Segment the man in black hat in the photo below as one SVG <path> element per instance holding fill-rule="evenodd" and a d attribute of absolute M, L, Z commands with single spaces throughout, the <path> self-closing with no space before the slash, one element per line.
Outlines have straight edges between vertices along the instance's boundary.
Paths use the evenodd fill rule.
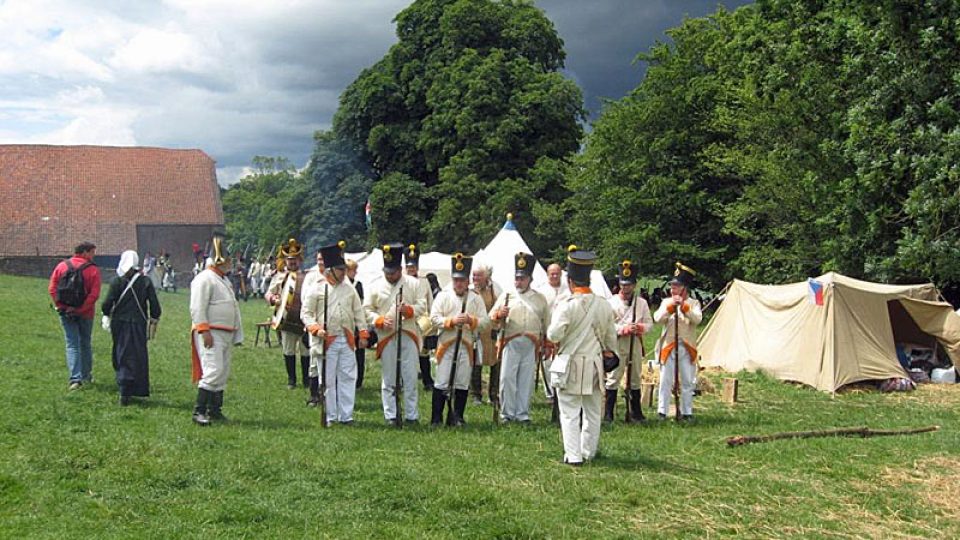
<path fill-rule="evenodd" d="M 601 417 L 602 381 L 605 368 L 604 358 L 613 358 L 616 347 L 616 336 L 613 313 L 609 303 L 594 295 L 590 287 L 590 276 L 596 257 L 592 251 L 583 250 L 571 245 L 568 249 L 567 279 L 572 294 L 561 302 L 553 313 L 546 337 L 560 348 L 550 368 L 551 384 L 556 387 L 564 449 L 564 462 L 576 467 L 597 455 Z"/>
<path fill-rule="evenodd" d="M 675 265 L 674 277 L 670 282 L 670 297 L 664 299 L 654 316 L 655 321 L 664 325 L 662 333 L 656 344 L 657 356 L 661 364 L 659 392 L 658 415 L 662 420 L 666 418 L 671 400 L 671 395 L 675 382 L 674 368 L 679 352 L 680 398 L 680 414 L 683 419 L 690 421 L 693 417 L 692 405 L 697 371 L 696 328 L 702 319 L 701 304 L 688 294 L 695 272 L 678 261 Z M 676 335 L 675 326 L 679 326 L 679 351 L 675 351 Z"/>
<path fill-rule="evenodd" d="M 637 267 L 631 260 L 625 259 L 619 264 L 617 277 L 620 288 L 619 293 L 608 300 L 614 313 L 616 330 L 618 337 L 618 352 L 621 362 L 618 367 L 606 375 L 605 381 L 606 395 L 604 421 L 613 422 L 618 390 L 621 378 L 626 372 L 626 364 L 631 351 L 631 341 L 633 352 L 629 377 L 624 377 L 624 384 L 629 378 L 630 387 L 623 390 L 629 393 L 631 416 L 631 421 L 638 422 L 644 421 L 640 400 L 643 349 L 642 336 L 654 325 L 647 301 L 635 293 L 637 278 Z"/>
<path fill-rule="evenodd" d="M 192 420 L 199 425 L 208 425 L 212 421 L 226 421 L 222 408 L 225 387 L 230 370 L 232 348 L 243 341 L 242 322 L 238 303 L 228 276 L 231 268 L 231 261 L 223 245 L 223 234 L 215 233 L 213 240 L 213 250 L 207 268 L 199 273 L 190 284 L 190 311 L 192 323 L 192 343 L 193 381 L 198 384 L 198 394 Z"/>
<path fill-rule="evenodd" d="M 500 385 L 501 419 L 506 422 L 516 421 L 526 423 L 530 421 L 529 412 L 530 399 L 534 388 L 536 362 L 550 319 L 550 312 L 546 297 L 531 288 L 532 274 L 537 262 L 531 253 L 515 253 L 515 290 L 502 293 L 489 313 L 491 320 L 501 328 L 501 337 L 497 345 L 497 355 L 501 358 Z"/>
<path fill-rule="evenodd" d="M 275 311 L 271 321 L 272 328 L 279 330 L 283 358 L 288 379 L 287 386 L 290 390 L 297 387 L 297 358 L 299 357 L 301 376 L 301 382 L 304 387 L 308 386 L 310 358 L 308 340 L 303 322 L 300 317 L 303 289 L 306 273 L 301 271 L 303 260 L 303 245 L 294 238 L 281 245 L 279 250 L 284 259 L 284 269 L 274 275 L 268 288 L 265 298 Z"/>
<path fill-rule="evenodd" d="M 366 319 L 360 299 L 355 288 L 346 280 L 346 264 L 342 253 L 346 244 L 343 240 L 337 244 L 319 248 L 325 265 L 324 280 L 310 287 L 303 300 L 301 318 L 311 336 L 311 349 L 326 350 L 326 371 L 321 373 L 326 391 L 327 423 L 352 424 L 356 389 L 357 368 L 355 350 L 358 346 L 365 347 L 369 333 L 366 329 Z M 359 339 L 354 334 L 354 328 L 361 328 Z"/>
<path fill-rule="evenodd" d="M 432 391 L 434 384 L 434 380 L 431 374 L 431 365 L 428 350 L 425 343 L 428 335 L 433 329 L 429 319 L 429 315 L 433 302 L 433 294 L 431 286 L 426 277 L 419 276 L 419 269 L 420 247 L 414 243 L 410 243 L 404 251 L 404 259 L 406 274 L 418 279 L 426 305 L 426 311 L 423 317 L 418 318 L 418 322 L 423 340 L 418 356 L 420 376 L 425 391 Z"/>
<path fill-rule="evenodd" d="M 447 418 L 448 425 L 460 425 L 464 423 L 464 414 L 472 366 L 480 360 L 474 358 L 473 347 L 476 333 L 486 331 L 489 325 L 487 311 L 481 298 L 469 288 L 469 279 L 473 258 L 458 252 L 452 256 L 451 265 L 452 284 L 438 294 L 434 301 L 431 312 L 431 318 L 434 325 L 442 329 L 438 339 L 438 347 L 436 355 L 437 375 L 433 393 L 431 425 L 439 425 L 442 421 L 443 409 L 448 397 L 454 400 L 454 415 Z M 455 349 L 457 353 L 455 372 L 453 368 Z"/>
<path fill-rule="evenodd" d="M 378 334 L 376 357 L 381 360 L 382 375 L 381 390 L 382 403 L 386 422 L 392 424 L 398 421 L 396 408 L 397 354 L 400 346 L 400 379 L 402 387 L 404 421 L 415 424 L 418 420 L 417 365 L 422 339 L 417 319 L 426 313 L 426 300 L 421 290 L 420 283 L 415 277 L 404 275 L 401 263 L 405 247 L 399 243 L 382 245 L 384 280 L 376 283 L 368 289 L 364 304 L 368 322 L 374 326 Z"/>

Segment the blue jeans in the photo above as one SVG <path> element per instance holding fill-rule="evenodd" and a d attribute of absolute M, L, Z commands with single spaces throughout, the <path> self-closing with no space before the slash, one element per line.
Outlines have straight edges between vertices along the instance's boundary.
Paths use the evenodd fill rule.
<path fill-rule="evenodd" d="M 88 382 L 92 380 L 92 351 L 91 340 L 93 324 L 93 320 L 73 316 L 61 313 L 60 318 L 64 331 L 66 343 L 66 361 L 71 383 L 78 382 Z"/>

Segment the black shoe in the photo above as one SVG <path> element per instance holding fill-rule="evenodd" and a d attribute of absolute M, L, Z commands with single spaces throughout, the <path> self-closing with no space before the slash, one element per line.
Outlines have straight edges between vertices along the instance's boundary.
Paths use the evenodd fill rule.
<path fill-rule="evenodd" d="M 667 419 L 667 415 L 664 413 L 658 413 L 658 415 L 657 415 L 659 420 L 665 420 Z"/>
<path fill-rule="evenodd" d="M 690 415 L 682 415 L 681 417 L 681 421 L 688 422 L 692 422 L 694 421 L 694 417 L 691 413 Z"/>
<path fill-rule="evenodd" d="M 640 401 L 641 397 L 641 393 L 639 389 L 630 390 L 631 420 L 631 421 L 637 423 L 645 423 L 646 420 L 642 410 Z"/>
<path fill-rule="evenodd" d="M 297 387 L 296 383 L 294 382 L 288 382 L 287 387 L 288 390 L 295 390 Z"/>
<path fill-rule="evenodd" d="M 564 464 L 568 465 L 572 467 L 581 467 L 583 464 L 583 462 L 572 462 L 568 461 L 564 458 L 562 462 Z"/>
<path fill-rule="evenodd" d="M 127 406 L 131 404 L 131 396 L 125 395 L 121 395 L 119 398 L 119 405 L 122 406 Z"/>
<path fill-rule="evenodd" d="M 207 415 L 210 420 L 220 422 L 225 422 L 228 420 L 221 412 L 223 403 L 224 391 L 220 391 L 212 392 L 212 394 L 209 402 L 208 415 Z"/>
<path fill-rule="evenodd" d="M 309 407 L 318 407 L 319 405 L 319 397 L 317 396 L 312 396 L 306 401 L 306 405 Z"/>
<path fill-rule="evenodd" d="M 432 395 L 432 402 L 431 425 L 434 426 L 440 426 L 443 422 L 443 410 L 446 403 L 446 395 L 444 391 L 434 388 Z"/>
<path fill-rule="evenodd" d="M 606 390 L 605 395 L 605 407 L 603 421 L 611 425 L 614 421 L 614 414 L 618 391 L 615 389 L 611 390 Z"/>
<path fill-rule="evenodd" d="M 209 418 L 206 414 L 202 413 L 194 413 L 192 417 L 193 422 L 202 426 L 208 426 L 211 422 Z"/>

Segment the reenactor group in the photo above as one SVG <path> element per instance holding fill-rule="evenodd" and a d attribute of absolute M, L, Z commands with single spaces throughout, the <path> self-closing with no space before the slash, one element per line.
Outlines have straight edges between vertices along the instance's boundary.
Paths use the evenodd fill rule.
<path fill-rule="evenodd" d="M 503 291 L 492 283 L 489 267 L 473 266 L 473 258 L 456 252 L 451 258 L 451 284 L 438 292 L 436 283 L 418 275 L 420 249 L 414 244 L 390 243 L 382 245 L 384 278 L 368 285 L 366 292 L 354 279 L 357 264 L 344 260 L 344 242 L 319 248 L 315 269 L 303 272 L 303 244 L 292 238 L 279 248 L 277 269 L 263 296 L 275 309 L 271 324 L 279 332 L 288 387 L 297 389 L 297 376 L 310 393 L 308 405 L 321 407 L 324 426 L 353 423 L 356 392 L 363 375 L 362 354 L 375 343 L 375 356 L 381 366 L 380 392 L 384 421 L 398 427 L 419 422 L 417 374 L 431 397 L 430 425 L 463 425 L 470 392 L 476 402 L 482 400 L 482 368 L 489 365 L 488 391 L 495 423 L 530 423 L 530 404 L 541 380 L 563 433 L 564 463 L 576 466 L 597 456 L 601 422 L 613 422 L 619 392 L 623 392 L 625 422 L 645 422 L 641 406 L 641 374 L 645 353 L 642 338 L 658 322 L 665 327 L 656 344 L 655 358 L 661 363 L 658 418 L 668 417 L 671 395 L 678 396 L 677 419 L 691 419 L 696 372 L 695 330 L 702 317 L 700 303 L 687 294 L 695 272 L 677 262 L 669 293 L 653 315 L 645 299 L 636 294 L 637 266 L 628 259 L 618 265 L 619 292 L 608 300 L 594 294 L 589 286 L 596 255 L 591 251 L 569 246 L 564 284 L 559 264 L 548 267 L 548 283 L 538 291 L 531 286 L 536 260 L 531 253 L 514 255 L 514 287 Z M 243 340 L 237 298 L 229 282 L 231 259 L 222 255 L 222 235 L 216 235 L 208 265 L 192 283 L 190 307 L 193 326 L 194 375 L 199 388 L 193 420 L 202 426 L 224 418 L 221 410 L 233 345 Z"/>

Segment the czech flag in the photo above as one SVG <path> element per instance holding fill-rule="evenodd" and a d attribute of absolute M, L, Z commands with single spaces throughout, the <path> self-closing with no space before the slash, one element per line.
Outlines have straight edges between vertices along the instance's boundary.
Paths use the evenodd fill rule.
<path fill-rule="evenodd" d="M 811 278 L 808 278 L 808 297 L 811 303 L 818 306 L 824 305 L 824 284 Z"/>

